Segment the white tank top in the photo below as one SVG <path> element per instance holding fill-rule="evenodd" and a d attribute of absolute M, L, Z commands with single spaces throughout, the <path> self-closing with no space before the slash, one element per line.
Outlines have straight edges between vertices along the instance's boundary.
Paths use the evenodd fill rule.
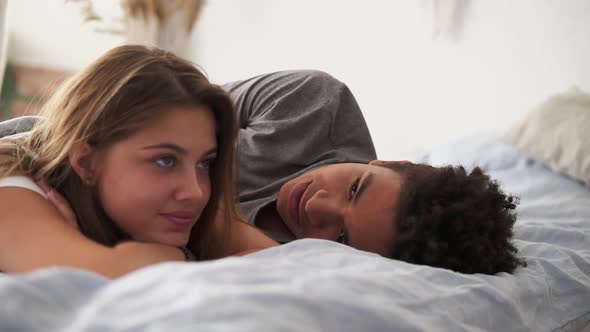
<path fill-rule="evenodd" d="M 24 176 L 7 176 L 9 177 L 0 178 L 0 187 L 19 187 L 31 190 L 38 193 L 47 199 L 47 196 L 43 189 L 36 184 L 31 178 Z"/>

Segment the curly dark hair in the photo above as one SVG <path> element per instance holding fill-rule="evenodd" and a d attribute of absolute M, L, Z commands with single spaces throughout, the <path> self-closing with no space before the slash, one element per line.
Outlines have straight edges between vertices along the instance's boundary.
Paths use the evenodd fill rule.
<path fill-rule="evenodd" d="M 492 180 L 478 166 L 468 174 L 463 166 L 433 167 L 425 164 L 397 163 L 388 167 L 401 174 L 403 178 L 396 217 L 397 232 L 392 253 L 392 258 L 412 263 L 444 268 L 463 273 L 472 273 L 495 274 L 501 272 L 511 273 L 519 266 L 526 266 L 526 262 L 517 256 L 518 249 L 511 243 L 516 215 L 514 211 L 519 200 L 515 197 L 504 194 L 496 181 Z"/>

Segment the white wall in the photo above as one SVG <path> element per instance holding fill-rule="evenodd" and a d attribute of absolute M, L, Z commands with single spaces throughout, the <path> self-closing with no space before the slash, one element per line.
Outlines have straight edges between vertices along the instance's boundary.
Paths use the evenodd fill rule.
<path fill-rule="evenodd" d="M 5 68 L 7 60 L 7 43 L 8 35 L 7 28 L 8 30 L 7 17 L 7 0 L 0 0 L 0 91 L 1 91 L 3 83 Z"/>
<path fill-rule="evenodd" d="M 45 66 L 69 70 L 81 68 L 107 50 L 120 43 L 122 38 L 111 35 L 97 33 L 93 31 L 92 26 L 82 24 L 82 18 L 77 7 L 71 3 L 65 4 L 65 0 L 9 0 L 8 7 L 8 21 L 10 32 L 10 38 L 8 48 L 9 61 L 16 63 L 37 66 Z M 112 6 L 116 8 L 114 1 L 109 0 Z"/>
<path fill-rule="evenodd" d="M 396 159 L 409 150 L 424 148 L 479 131 L 503 130 L 550 94 L 565 90 L 573 84 L 590 91 L 590 0 L 470 0 L 463 32 L 458 40 L 432 40 L 431 14 L 426 5 L 429 0 L 246 0 L 209 0 L 192 39 L 192 59 L 205 68 L 213 81 L 224 82 L 274 70 L 304 68 L 322 69 L 349 84 L 363 109 L 381 159 Z M 94 33 L 89 25 L 81 25 L 77 8 L 60 0 L 12 0 L 9 5 L 10 26 L 12 33 L 9 56 L 12 61 L 29 64 L 41 64 L 70 69 L 80 68 L 107 49 L 122 42 L 120 37 Z M 116 0 L 100 0 L 110 2 L 108 10 L 116 11 Z"/>

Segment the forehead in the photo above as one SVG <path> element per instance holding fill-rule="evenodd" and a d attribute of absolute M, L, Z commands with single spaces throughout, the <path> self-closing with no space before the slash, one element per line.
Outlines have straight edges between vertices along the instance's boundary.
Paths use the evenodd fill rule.
<path fill-rule="evenodd" d="M 170 106 L 160 110 L 161 114 L 150 121 L 136 132 L 134 136 L 178 136 L 187 132 L 197 135 L 215 132 L 215 119 L 212 112 L 205 106 Z"/>
<path fill-rule="evenodd" d="M 180 144 L 186 147 L 197 147 L 201 145 L 210 145 L 216 143 L 216 132 L 215 119 L 211 111 L 206 106 L 198 106 L 186 107 L 173 106 L 161 111 L 162 115 L 157 117 L 140 128 L 131 135 L 126 141 L 130 144 L 145 144 L 148 142 L 165 142 L 170 141 L 170 143 Z"/>
<path fill-rule="evenodd" d="M 188 152 L 190 157 L 201 158 L 203 153 L 213 150 L 217 147 L 217 142 L 214 115 L 205 107 L 174 107 L 170 109 L 162 110 L 162 115 L 142 126 L 128 137 L 109 146 L 105 149 L 101 151 L 101 155 L 108 160 L 114 161 L 134 156 L 136 152 L 144 151 L 145 147 L 161 144 L 172 144 L 177 146 Z"/>
<path fill-rule="evenodd" d="M 357 203 L 352 206 L 345 222 L 349 233 L 349 244 L 358 249 L 378 253 L 383 256 L 389 256 L 394 241 L 396 226 L 394 222 L 402 183 L 402 178 L 400 174 L 392 170 L 378 166 L 370 166 L 368 171 L 374 174 L 371 184 Z"/>

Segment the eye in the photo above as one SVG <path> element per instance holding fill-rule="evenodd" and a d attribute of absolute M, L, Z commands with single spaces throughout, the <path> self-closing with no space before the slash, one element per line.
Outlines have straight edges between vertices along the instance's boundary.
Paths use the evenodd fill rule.
<path fill-rule="evenodd" d="M 358 189 L 358 188 L 360 181 L 360 177 L 357 177 L 353 182 L 350 188 L 350 199 L 353 199 L 355 196 Z"/>
<path fill-rule="evenodd" d="M 214 164 L 215 160 L 214 158 L 211 158 L 197 163 L 197 168 L 205 170 L 209 170 L 212 166 Z"/>
<path fill-rule="evenodd" d="M 155 163 L 159 166 L 165 168 L 170 168 L 174 166 L 176 161 L 176 158 L 173 156 L 163 156 L 165 157 L 161 157 L 155 160 Z"/>

